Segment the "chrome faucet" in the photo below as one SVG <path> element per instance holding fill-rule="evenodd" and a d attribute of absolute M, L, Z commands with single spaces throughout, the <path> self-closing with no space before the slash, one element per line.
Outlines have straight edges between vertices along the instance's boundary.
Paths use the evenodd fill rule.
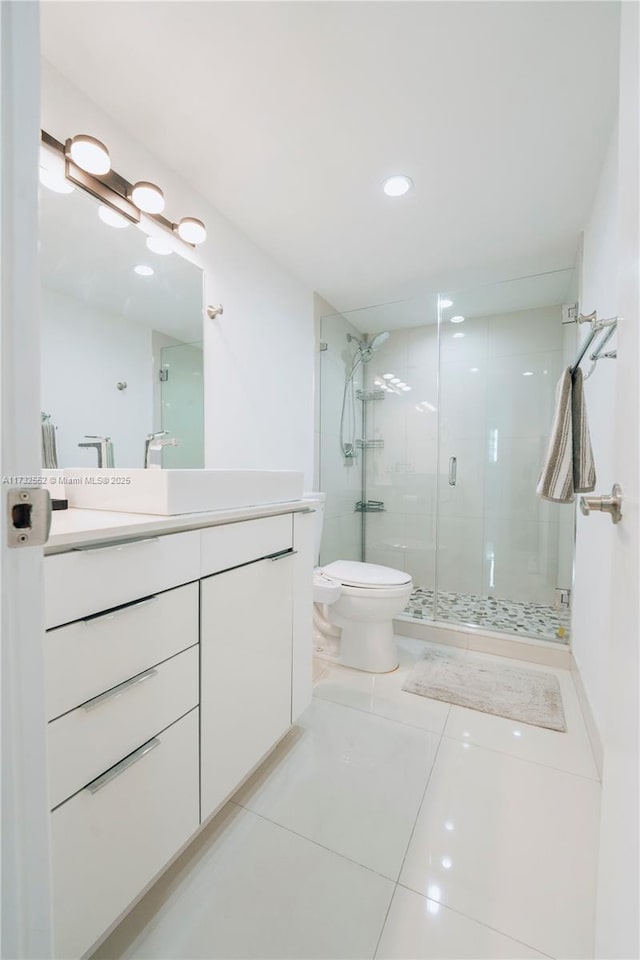
<path fill-rule="evenodd" d="M 85 438 L 92 442 L 82 442 L 77 445 L 81 448 L 95 448 L 97 451 L 98 462 L 97 464 L 98 468 L 114 468 L 114 457 L 113 444 L 110 437 L 103 437 L 92 435 L 85 435 Z"/>
<path fill-rule="evenodd" d="M 180 445 L 180 441 L 176 438 L 171 438 L 167 437 L 168 431 L 162 431 L 150 434 L 145 438 L 144 469 L 161 469 L 160 455 L 163 446 L 176 446 Z M 154 453 L 158 455 L 154 461 L 153 457 Z"/>

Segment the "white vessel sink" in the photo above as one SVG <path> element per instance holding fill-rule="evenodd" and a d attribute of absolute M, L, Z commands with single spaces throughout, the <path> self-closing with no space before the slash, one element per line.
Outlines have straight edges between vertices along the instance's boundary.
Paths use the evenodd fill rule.
<path fill-rule="evenodd" d="M 70 507 L 131 513 L 142 513 L 166 516 L 255 506 L 301 499 L 303 492 L 303 474 L 294 471 L 210 469 L 72 469 L 68 468 L 64 470 L 66 495 Z"/>

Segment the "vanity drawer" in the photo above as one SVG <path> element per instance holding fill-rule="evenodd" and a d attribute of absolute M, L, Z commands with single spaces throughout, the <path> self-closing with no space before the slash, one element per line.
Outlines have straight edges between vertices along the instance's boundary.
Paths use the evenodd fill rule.
<path fill-rule="evenodd" d="M 196 708 L 107 773 L 51 813 L 52 873 L 55 957 L 68 959 L 81 957 L 141 892 L 199 827 L 198 766 L 198 712 Z"/>
<path fill-rule="evenodd" d="M 206 528 L 201 531 L 201 576 L 203 577 L 266 557 L 271 554 L 290 549 L 293 543 L 293 523 L 291 514 L 286 514 Z"/>
<path fill-rule="evenodd" d="M 94 617 L 51 630 L 46 633 L 44 645 L 46 717 L 51 720 L 198 642 L 199 634 L 199 608 L 198 583 L 191 583 Z"/>
<path fill-rule="evenodd" d="M 176 534 L 133 540 L 102 546 L 75 549 L 70 552 L 44 557 L 45 607 L 45 626 L 50 628 L 198 579 L 200 570 L 200 531 L 189 531 Z"/>
<path fill-rule="evenodd" d="M 199 648 L 195 646 L 140 674 L 48 724 L 47 734 L 50 806 L 55 807 L 147 741 L 152 736 L 198 705 L 199 695 Z"/>

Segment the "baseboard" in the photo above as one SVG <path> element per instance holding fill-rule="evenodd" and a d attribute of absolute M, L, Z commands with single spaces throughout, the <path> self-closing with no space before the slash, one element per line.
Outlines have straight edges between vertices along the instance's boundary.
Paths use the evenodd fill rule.
<path fill-rule="evenodd" d="M 585 687 L 578 667 L 573 657 L 571 669 L 575 687 L 590 741 L 594 758 L 600 779 L 602 779 L 604 753 L 604 749 L 602 740 L 589 699 L 587 692 Z"/>
<path fill-rule="evenodd" d="M 399 618 L 394 620 L 394 630 L 397 635 L 455 646 L 460 648 L 502 656 L 538 664 L 568 669 L 573 669 L 573 660 L 569 647 L 552 642 L 525 637 L 500 634 L 468 626 L 437 621 L 421 621 Z"/>

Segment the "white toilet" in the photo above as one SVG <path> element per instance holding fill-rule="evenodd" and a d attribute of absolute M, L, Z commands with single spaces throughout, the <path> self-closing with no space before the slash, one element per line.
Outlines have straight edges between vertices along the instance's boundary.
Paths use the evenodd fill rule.
<path fill-rule="evenodd" d="M 393 671 L 398 665 L 397 649 L 393 633 L 392 619 L 404 609 L 413 589 L 410 573 L 369 563 L 339 560 L 314 570 L 314 651 L 317 656 L 343 665 L 370 672 L 379 673 Z M 314 494 L 316 515 L 315 548 L 318 562 L 324 515 L 324 494 Z"/>

